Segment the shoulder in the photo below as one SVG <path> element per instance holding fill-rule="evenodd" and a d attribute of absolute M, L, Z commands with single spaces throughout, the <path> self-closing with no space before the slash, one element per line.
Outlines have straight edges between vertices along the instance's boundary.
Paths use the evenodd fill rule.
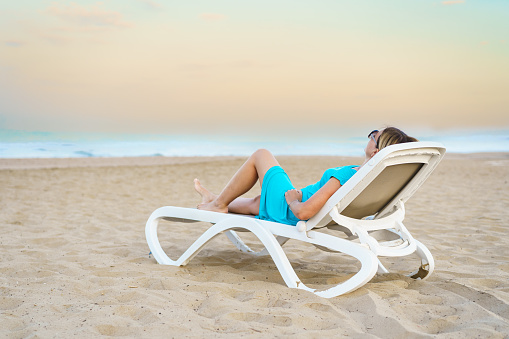
<path fill-rule="evenodd" d="M 357 172 L 356 167 L 358 167 L 357 165 L 353 165 L 351 166 L 346 166 L 331 168 L 325 171 L 324 176 L 325 179 L 328 180 L 333 177 L 339 180 L 342 185 L 352 176 Z"/>
<path fill-rule="evenodd" d="M 330 168 L 325 171 L 325 173 L 329 174 L 336 173 L 353 173 L 357 172 L 358 165 L 348 165 L 350 166 L 345 166 Z"/>

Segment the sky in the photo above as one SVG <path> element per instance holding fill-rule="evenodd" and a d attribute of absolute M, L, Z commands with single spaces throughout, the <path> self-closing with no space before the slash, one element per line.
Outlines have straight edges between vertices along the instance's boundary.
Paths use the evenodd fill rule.
<path fill-rule="evenodd" d="M 0 3 L 0 129 L 31 131 L 162 133 L 201 131 L 216 133 L 262 133 L 269 130 L 313 134 L 339 129 L 343 130 L 393 125 L 406 128 L 435 129 L 509 129 L 509 0 L 418 0 L 298 0 L 258 1 L 208 0 L 97 0 L 15 0 Z"/>

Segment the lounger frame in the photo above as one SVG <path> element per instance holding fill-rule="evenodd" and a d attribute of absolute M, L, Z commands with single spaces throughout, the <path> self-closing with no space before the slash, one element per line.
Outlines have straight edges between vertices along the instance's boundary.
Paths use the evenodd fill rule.
<path fill-rule="evenodd" d="M 389 273 L 378 257 L 402 257 L 415 253 L 421 258 L 421 264 L 416 271 L 408 274 L 414 278 L 425 279 L 434 271 L 434 260 L 427 247 L 414 238 L 403 224 L 405 213 L 404 204 L 424 182 L 442 159 L 445 149 L 440 143 L 416 142 L 389 146 L 379 152 L 330 198 L 323 208 L 312 218 L 292 226 L 258 219 L 248 216 L 213 212 L 181 207 L 167 206 L 159 208 L 152 213 L 146 224 L 145 231 L 148 245 L 155 259 L 159 264 L 179 266 L 185 265 L 209 242 L 217 236 L 224 233 L 240 251 L 257 255 L 271 255 L 287 287 L 303 289 L 314 293 L 319 296 L 329 298 L 350 292 L 366 284 L 377 272 Z M 347 280 L 327 289 L 318 290 L 306 286 L 299 278 L 292 267 L 282 247 L 290 238 L 309 243 L 323 250 L 342 253 L 356 258 L 361 264 L 359 271 Z M 207 222 L 212 225 L 176 260 L 170 259 L 162 248 L 157 235 L 159 223 L 162 219 L 174 222 Z M 237 231 L 248 231 L 253 233 L 265 247 L 262 251 L 256 252 L 250 249 L 238 235 Z M 341 236 L 335 236 L 321 231 L 324 227 L 341 231 Z M 388 233 L 395 238 L 387 241 L 376 238 L 382 232 Z"/>

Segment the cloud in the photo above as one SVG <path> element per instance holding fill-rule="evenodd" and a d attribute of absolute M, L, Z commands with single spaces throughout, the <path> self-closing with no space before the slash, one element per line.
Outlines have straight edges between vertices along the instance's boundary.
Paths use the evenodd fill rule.
<path fill-rule="evenodd" d="M 4 45 L 8 47 L 20 47 L 24 45 L 24 42 L 20 41 L 12 40 L 7 40 L 9 41 L 4 41 Z"/>
<path fill-rule="evenodd" d="M 121 13 L 114 11 L 109 11 L 101 8 L 102 4 L 101 3 L 93 5 L 89 8 L 73 3 L 67 6 L 62 6 L 54 2 L 47 10 L 49 14 L 60 18 L 69 22 L 83 26 L 89 26 L 120 27 L 118 28 L 132 27 L 133 24 L 123 20 L 123 16 Z"/>
<path fill-rule="evenodd" d="M 229 67 L 238 68 L 251 69 L 268 68 L 273 67 L 276 65 L 269 63 L 261 63 L 257 61 L 253 60 L 244 59 L 240 60 L 237 60 L 229 63 L 225 66 Z"/>
<path fill-rule="evenodd" d="M 71 37 L 60 35 L 62 34 L 56 34 L 52 32 L 44 31 L 42 31 L 37 34 L 39 38 L 40 38 L 52 44 L 59 45 L 65 45 L 70 43 L 74 40 L 70 38 Z"/>
<path fill-rule="evenodd" d="M 464 4 L 465 2 L 465 0 L 445 0 L 447 1 L 442 1 L 442 5 L 449 5 Z"/>
<path fill-rule="evenodd" d="M 202 20 L 211 22 L 214 21 L 221 21 L 225 19 L 226 17 L 225 15 L 216 13 L 203 13 L 198 16 L 202 19 Z"/>
<path fill-rule="evenodd" d="M 106 43 L 107 34 L 113 30 L 135 26 L 124 19 L 123 15 L 119 12 L 106 9 L 103 3 L 97 3 L 94 5 L 85 6 L 72 2 L 64 4 L 53 2 L 51 6 L 46 9 L 44 13 L 62 20 L 60 23 L 51 27 L 42 28 L 36 29 L 35 34 L 40 38 L 55 45 L 64 45 L 78 41 L 87 41 L 91 43 Z"/>
<path fill-rule="evenodd" d="M 42 30 L 36 33 L 38 37 L 55 45 L 67 45 L 79 41 L 84 41 L 96 44 L 104 44 L 109 42 L 105 37 L 108 29 L 103 27 L 58 27 L 52 29 Z"/>
<path fill-rule="evenodd" d="M 197 72 L 202 72 L 212 70 L 219 70 L 227 68 L 259 69 L 262 68 L 274 67 L 274 64 L 266 64 L 262 63 L 252 60 L 243 59 L 229 62 L 217 63 L 208 63 L 200 62 L 181 64 L 180 69 L 184 71 Z"/>
<path fill-rule="evenodd" d="M 151 9 L 155 10 L 159 10 L 163 9 L 163 7 L 162 5 L 151 0 L 138 0 L 143 3 L 148 7 Z"/>

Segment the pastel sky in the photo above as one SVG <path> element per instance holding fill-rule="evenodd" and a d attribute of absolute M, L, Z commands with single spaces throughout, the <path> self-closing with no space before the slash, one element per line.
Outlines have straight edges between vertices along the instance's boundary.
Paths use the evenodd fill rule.
<path fill-rule="evenodd" d="M 252 132 L 270 128 L 290 130 L 306 128 L 311 131 L 339 126 L 343 128 L 386 125 L 407 126 L 436 129 L 461 128 L 509 128 L 509 1 L 505 0 L 318 0 L 239 1 L 227 0 L 93 0 L 15 0 L 0 3 L 0 129 L 61 131 L 161 133 L 196 129 L 215 131 L 230 130 Z"/>

